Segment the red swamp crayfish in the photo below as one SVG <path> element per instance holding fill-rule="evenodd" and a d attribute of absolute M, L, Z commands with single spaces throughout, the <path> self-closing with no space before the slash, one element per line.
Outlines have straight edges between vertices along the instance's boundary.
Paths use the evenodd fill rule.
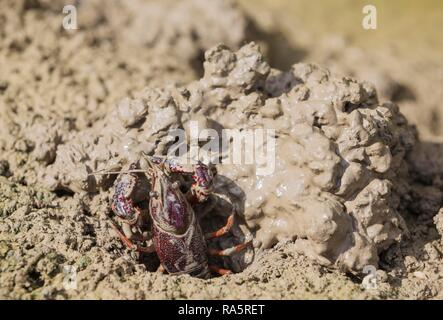
<path fill-rule="evenodd" d="M 111 200 L 111 206 L 112 210 L 122 223 L 123 232 L 113 222 L 112 225 L 118 236 L 127 247 L 138 252 L 145 253 L 157 252 L 160 262 L 159 271 L 174 275 L 185 274 L 200 278 L 209 278 L 212 272 L 222 275 L 228 274 L 232 271 L 208 264 L 208 255 L 219 256 L 229 256 L 241 251 L 249 245 L 251 241 L 246 242 L 224 250 L 208 249 L 205 241 L 227 235 L 234 224 L 235 208 L 228 219 L 225 226 L 216 231 L 204 235 L 193 206 L 207 201 L 213 190 L 213 181 L 217 174 L 215 167 L 206 165 L 201 162 L 191 166 L 185 166 L 178 164 L 171 160 L 150 156 L 144 156 L 142 160 L 131 164 L 128 171 L 120 173 L 114 185 L 114 193 Z M 187 175 L 192 177 L 192 186 L 184 193 L 180 188 L 180 182 L 171 180 L 171 174 Z M 143 215 L 141 209 L 137 204 L 141 200 L 145 202 L 149 196 L 149 216 Z M 143 229 L 146 224 L 146 219 L 151 219 L 151 239 Z M 144 187 L 141 178 L 146 177 L 151 187 Z M 149 244 L 144 246 L 137 244 L 142 241 Z"/>

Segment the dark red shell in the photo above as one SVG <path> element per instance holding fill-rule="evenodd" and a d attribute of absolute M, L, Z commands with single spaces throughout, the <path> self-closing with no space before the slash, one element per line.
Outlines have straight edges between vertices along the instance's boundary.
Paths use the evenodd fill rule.
<path fill-rule="evenodd" d="M 162 189 L 161 194 L 157 196 L 163 201 L 159 201 L 151 198 L 150 205 L 150 213 L 152 218 L 166 230 L 170 231 L 175 234 L 182 234 L 188 229 L 191 219 L 192 209 L 184 196 L 180 191 L 167 186 L 165 189 Z"/>
<path fill-rule="evenodd" d="M 166 175 L 159 173 L 153 180 L 152 189 L 158 194 L 150 198 L 150 212 L 153 222 L 153 238 L 157 254 L 161 263 L 168 273 L 173 274 L 191 274 L 195 272 L 204 274 L 207 269 L 207 251 L 205 239 L 192 208 L 179 188 L 173 188 L 171 183 Z"/>
<path fill-rule="evenodd" d="M 207 269 L 207 250 L 205 241 L 201 229 L 198 224 L 194 222 L 191 225 L 183 235 L 175 235 L 165 231 L 160 228 L 154 222 L 153 227 L 153 237 L 156 249 L 156 251 L 161 263 L 167 272 L 171 274 L 180 274 L 184 273 L 189 274 L 196 271 Z"/>

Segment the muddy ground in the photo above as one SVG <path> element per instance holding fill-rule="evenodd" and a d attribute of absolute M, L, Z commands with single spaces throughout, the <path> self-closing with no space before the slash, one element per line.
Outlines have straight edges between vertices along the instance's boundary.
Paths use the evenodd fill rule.
<path fill-rule="evenodd" d="M 61 26 L 63 1 L 27 0 L 0 0 L 0 297 L 4 299 L 62 299 L 67 298 L 118 299 L 378 299 L 443 299 L 443 210 L 438 214 L 442 204 L 443 106 L 443 64 L 438 46 L 424 50 L 429 54 L 416 54 L 413 44 L 398 46 L 381 46 L 341 34 L 319 36 L 317 31 L 290 16 L 290 10 L 260 2 L 241 1 L 240 7 L 219 0 L 210 5 L 205 1 L 190 1 L 180 5 L 145 1 L 114 1 L 112 6 L 102 0 L 78 1 L 79 30 L 66 31 Z M 408 227 L 402 238 L 381 252 L 377 273 L 377 288 L 369 289 L 362 286 L 364 274 L 360 272 L 341 272 L 335 268 L 322 266 L 301 253 L 293 240 L 282 240 L 270 249 L 256 250 L 253 263 L 237 274 L 204 280 L 183 276 L 170 276 L 154 272 L 158 263 L 152 255 L 137 260 L 123 246 L 109 227 L 109 201 L 107 192 L 89 193 L 58 187 L 58 181 L 48 181 L 42 173 L 56 161 L 58 149 L 104 119 L 121 100 L 148 86 L 184 85 L 203 76 L 203 52 L 221 42 L 236 49 L 251 39 L 259 43 L 271 67 L 287 70 L 295 62 L 315 62 L 328 68 L 334 73 L 353 76 L 360 81 L 370 81 L 376 86 L 380 101 L 393 101 L 417 131 L 417 142 L 405 158 L 408 165 L 408 186 L 397 209 Z M 69 287 L 64 266 L 73 266 L 77 269 L 76 288 Z"/>

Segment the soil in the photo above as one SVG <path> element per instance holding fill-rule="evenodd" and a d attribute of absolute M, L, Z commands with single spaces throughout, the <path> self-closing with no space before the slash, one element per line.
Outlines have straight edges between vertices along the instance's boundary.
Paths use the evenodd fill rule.
<path fill-rule="evenodd" d="M 0 299 L 416 299 L 443 299 L 443 162 L 443 106 L 443 65 L 436 46 L 425 58 L 406 44 L 399 47 L 384 46 L 339 34 L 321 36 L 309 24 L 290 16 L 290 11 L 259 2 L 241 1 L 241 7 L 230 1 L 113 1 L 111 5 L 103 0 L 77 1 L 79 30 L 64 30 L 62 9 L 69 1 L 29 0 L 1 0 L 0 17 Z M 204 280 L 185 275 L 171 275 L 154 272 L 159 264 L 155 254 L 139 255 L 129 251 L 120 241 L 108 223 L 112 217 L 109 204 L 115 175 L 90 175 L 96 171 L 117 171 L 140 158 L 141 151 L 162 156 L 169 145 L 164 140 L 169 129 L 186 127 L 190 120 L 198 120 L 202 127 L 240 129 L 277 128 L 277 174 L 263 178 L 250 167 L 219 165 L 212 213 L 200 221 L 205 233 L 221 226 L 234 205 L 239 218 L 231 235 L 209 245 L 224 248 L 254 238 L 254 246 L 231 258 L 216 259 L 212 262 L 233 269 L 236 274 Z M 376 288 L 368 286 L 367 268 L 374 265 Z M 67 269 L 76 268 L 74 287 L 68 281 Z"/>

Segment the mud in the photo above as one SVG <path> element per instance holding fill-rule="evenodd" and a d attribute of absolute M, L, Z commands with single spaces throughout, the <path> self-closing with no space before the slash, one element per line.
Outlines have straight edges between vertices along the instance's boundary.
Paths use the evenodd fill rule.
<path fill-rule="evenodd" d="M 103 6 L 103 1 L 93 0 L 79 5 L 80 30 L 68 32 L 60 28 L 60 14 L 64 1 L 7 1 L 1 4 L 0 51 L 0 297 L 38 299 L 79 298 L 143 299 L 184 298 L 220 299 L 265 298 L 277 299 L 300 298 L 442 298 L 443 284 L 441 227 L 442 175 L 439 121 L 441 91 L 433 90 L 442 79 L 435 62 L 408 61 L 415 67 L 405 70 L 401 54 L 385 51 L 377 53 L 362 51 L 340 37 L 306 44 L 304 61 L 316 61 L 322 64 L 301 63 L 295 58 L 282 70 L 272 68 L 276 50 L 290 47 L 289 53 L 300 52 L 288 35 L 277 48 L 262 35 L 281 27 L 273 20 L 266 26 L 257 25 L 231 2 L 215 1 L 208 5 L 205 1 L 174 2 L 117 1 L 111 6 Z M 224 248 L 254 237 L 254 247 L 232 258 L 213 261 L 240 273 L 203 281 L 186 276 L 169 276 L 153 272 L 159 264 L 155 255 L 136 257 L 119 242 L 109 225 L 109 196 L 116 175 L 91 173 L 120 170 L 143 153 L 164 155 L 172 142 L 167 139 L 169 129 L 187 128 L 190 120 L 197 120 L 202 129 L 276 129 L 276 172 L 270 176 L 258 175 L 254 166 L 220 165 L 213 203 L 198 210 L 210 210 L 201 222 L 206 232 L 221 226 L 232 209 L 228 202 L 237 208 L 240 220 L 230 236 L 209 245 Z M 364 266 L 377 266 L 378 289 L 368 291 L 361 286 Z M 64 266 L 77 267 L 77 289 L 67 289 Z M 263 45 L 264 56 L 258 44 L 246 42 L 254 39 Z M 427 112 L 417 112 L 418 105 Z"/>

